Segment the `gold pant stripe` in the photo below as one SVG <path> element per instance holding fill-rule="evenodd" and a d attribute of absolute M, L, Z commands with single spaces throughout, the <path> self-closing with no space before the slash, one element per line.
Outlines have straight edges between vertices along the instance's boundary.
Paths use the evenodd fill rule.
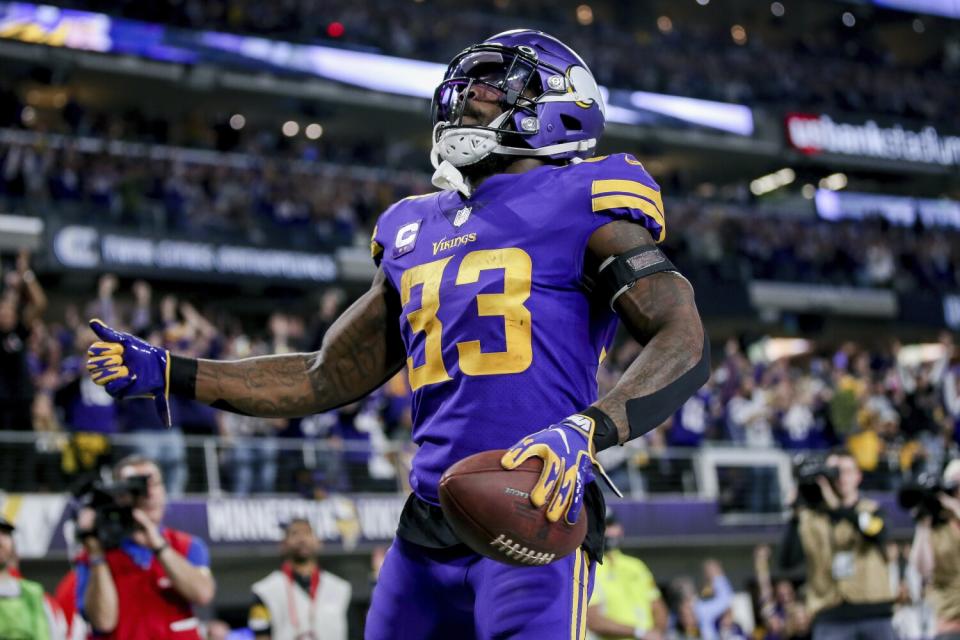
<path fill-rule="evenodd" d="M 580 601 L 579 584 L 582 564 L 580 560 L 581 550 L 578 548 L 575 552 L 572 591 L 571 618 L 570 636 L 571 640 L 580 640 L 578 621 L 578 616 Z"/>

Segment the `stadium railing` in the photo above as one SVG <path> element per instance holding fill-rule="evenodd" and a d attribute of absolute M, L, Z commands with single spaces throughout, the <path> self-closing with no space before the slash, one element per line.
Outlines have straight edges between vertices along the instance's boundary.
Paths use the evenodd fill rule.
<path fill-rule="evenodd" d="M 89 433 L 0 431 L 0 491 L 20 493 L 75 491 L 86 480 L 108 476 L 110 465 L 126 455 L 138 453 L 157 459 L 174 494 L 187 493 L 215 497 L 255 493 L 301 495 L 309 498 L 344 492 L 404 493 L 409 490 L 407 477 L 416 447 L 411 442 L 384 439 L 368 442 L 313 438 L 224 437 L 208 435 L 184 435 L 177 431 L 104 435 Z M 779 449 L 735 446 L 730 443 L 711 443 L 696 447 L 653 448 L 633 443 L 600 454 L 609 475 L 629 498 L 668 494 L 717 500 L 723 513 L 779 513 L 796 488 L 792 470 L 798 457 L 822 456 L 824 451 L 789 452 Z M 894 446 L 883 456 L 877 469 L 865 474 L 869 489 L 890 490 L 899 485 L 898 449 Z"/>

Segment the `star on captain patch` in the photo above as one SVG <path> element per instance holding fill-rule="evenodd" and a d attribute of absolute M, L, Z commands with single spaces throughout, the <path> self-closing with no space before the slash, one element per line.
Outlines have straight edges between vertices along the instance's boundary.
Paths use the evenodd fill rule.
<path fill-rule="evenodd" d="M 456 212 L 453 224 L 456 227 L 460 227 L 467 222 L 470 216 L 472 209 L 472 207 L 467 206 L 460 209 Z"/>

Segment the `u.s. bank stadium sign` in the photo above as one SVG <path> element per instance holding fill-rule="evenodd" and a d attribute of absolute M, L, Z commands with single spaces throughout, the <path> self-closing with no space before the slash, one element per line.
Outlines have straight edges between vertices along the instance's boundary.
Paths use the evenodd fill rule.
<path fill-rule="evenodd" d="M 200 276 L 240 276 L 303 281 L 330 282 L 338 276 L 335 258 L 330 255 L 248 246 L 243 246 L 164 238 L 155 238 L 117 233 L 103 232 L 93 227 L 80 225 L 69 225 L 56 230 L 52 238 L 52 252 L 59 264 L 70 269 L 104 269 L 146 274 L 167 271 Z"/>
<path fill-rule="evenodd" d="M 829 115 L 801 114 L 789 114 L 786 119 L 786 128 L 790 144 L 801 152 L 809 154 L 829 153 L 887 160 L 948 166 L 960 165 L 960 136 L 944 135 L 931 126 L 926 126 L 917 131 L 906 129 L 900 125 L 882 126 L 871 120 L 858 124 L 835 122 Z"/>

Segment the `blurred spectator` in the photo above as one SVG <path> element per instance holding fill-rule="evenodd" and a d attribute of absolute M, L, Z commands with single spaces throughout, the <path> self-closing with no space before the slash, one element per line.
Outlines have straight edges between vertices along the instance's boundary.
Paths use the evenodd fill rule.
<path fill-rule="evenodd" d="M 3 273 L 3 287 L 0 291 L 0 430 L 32 431 L 32 406 L 34 391 L 28 365 L 27 346 L 34 324 L 42 317 L 47 305 L 46 295 L 29 266 L 30 254 L 24 250 L 17 255 L 15 268 Z"/>
<path fill-rule="evenodd" d="M 321 543 L 307 519 L 293 519 L 286 525 L 281 550 L 284 561 L 281 569 L 273 572 L 252 586 L 253 602 L 249 612 L 249 627 L 255 632 L 257 640 L 295 640 L 299 638 L 320 638 L 332 640 L 346 640 L 348 635 L 347 612 L 351 597 L 351 586 L 349 582 L 319 567 L 317 559 Z"/>
<path fill-rule="evenodd" d="M 758 588 L 757 627 L 756 637 L 765 640 L 799 640 L 808 638 L 810 634 L 809 620 L 804 604 L 797 599 L 793 584 L 789 579 L 781 578 L 774 583 L 771 577 L 770 563 L 771 551 L 769 546 L 761 545 L 754 549 L 754 570 Z"/>
<path fill-rule="evenodd" d="M 94 510 L 88 508 L 82 509 L 77 518 L 77 532 L 85 550 L 77 563 L 77 606 L 96 634 L 121 640 L 200 639 L 199 623 L 192 610 L 193 605 L 205 606 L 212 602 L 216 587 L 209 569 L 209 552 L 202 540 L 162 525 L 167 501 L 160 468 L 155 462 L 140 456 L 131 456 L 118 462 L 114 469 L 115 480 L 125 480 L 138 476 L 147 477 L 147 495 L 136 498 L 132 514 L 138 528 L 115 548 L 105 548 L 97 533 Z"/>
<path fill-rule="evenodd" d="M 14 526 L 0 516 L 0 638 L 49 638 L 53 640 L 62 640 L 64 636 L 45 599 L 43 588 L 40 584 L 24 579 L 12 571 L 16 558 L 16 552 L 13 538 Z"/>
<path fill-rule="evenodd" d="M 603 638 L 658 640 L 666 633 L 668 620 L 666 606 L 651 572 L 640 559 L 624 554 L 620 548 L 624 537 L 624 529 L 611 508 L 607 507 L 605 538 L 604 545 L 604 562 L 597 567 L 593 591 L 587 613 L 587 628 L 593 633 Z"/>
<path fill-rule="evenodd" d="M 22 250 L 17 255 L 14 268 L 0 274 L 3 278 L 0 291 L 0 430 L 28 432 L 33 430 L 34 398 L 34 386 L 31 374 L 28 349 L 33 331 L 40 323 L 47 304 L 45 293 L 31 269 L 29 252 Z M 19 448 L 0 447 L 0 488 L 8 490 L 24 489 L 32 486 L 35 472 L 33 461 L 36 449 L 28 444 Z"/>
<path fill-rule="evenodd" d="M 746 447 L 767 448 L 774 446 L 772 427 L 771 423 L 773 408 L 767 389 L 757 388 L 752 377 L 743 377 L 737 392 L 727 405 L 727 427 L 733 442 Z M 768 466 L 756 466 L 748 469 L 746 500 L 748 510 L 755 513 L 766 513 L 780 510 L 779 486 L 775 468 Z"/>
<path fill-rule="evenodd" d="M 732 605 L 734 591 L 719 562 L 713 559 L 706 559 L 703 564 L 703 575 L 704 585 L 698 597 L 694 598 L 692 604 L 699 631 L 699 637 L 705 640 L 720 640 L 719 631 L 723 617 Z M 730 630 L 729 624 L 725 627 Z"/>
<path fill-rule="evenodd" d="M 336 288 L 329 288 L 322 293 L 318 312 L 311 325 L 309 350 L 316 351 L 321 347 L 323 338 L 329 328 L 343 310 L 345 295 L 342 289 Z"/>

